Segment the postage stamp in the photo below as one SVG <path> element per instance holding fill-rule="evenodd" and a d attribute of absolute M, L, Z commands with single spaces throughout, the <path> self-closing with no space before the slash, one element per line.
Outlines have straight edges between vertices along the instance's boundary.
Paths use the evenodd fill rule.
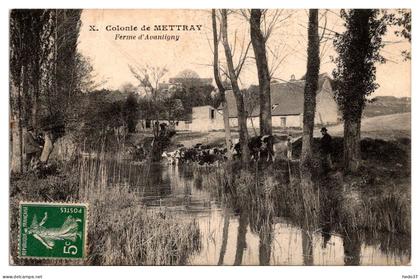
<path fill-rule="evenodd" d="M 26 202 L 20 202 L 19 239 L 18 255 L 22 258 L 46 258 L 69 259 L 83 259 L 86 255 L 88 205 L 76 203 L 48 203 Z"/>

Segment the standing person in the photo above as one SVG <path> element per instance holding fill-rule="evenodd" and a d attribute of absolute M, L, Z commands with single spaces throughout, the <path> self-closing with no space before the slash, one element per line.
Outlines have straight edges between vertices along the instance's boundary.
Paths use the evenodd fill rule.
<path fill-rule="evenodd" d="M 37 142 L 37 137 L 34 132 L 33 127 L 28 127 L 27 132 L 25 136 L 25 139 L 24 152 L 26 156 L 27 168 L 28 171 L 30 169 L 32 165 L 34 165 L 37 160 L 39 160 L 43 147 L 40 143 Z"/>
<path fill-rule="evenodd" d="M 288 160 L 292 160 L 292 152 L 293 148 L 292 137 L 289 135 L 287 139 L 287 158 Z"/>
<path fill-rule="evenodd" d="M 320 149 L 321 153 L 321 157 L 323 169 L 326 173 L 327 172 L 332 169 L 331 150 L 332 152 L 332 139 L 330 135 L 329 135 L 327 131 L 329 131 L 324 127 L 322 127 L 321 132 L 322 135 Z"/>

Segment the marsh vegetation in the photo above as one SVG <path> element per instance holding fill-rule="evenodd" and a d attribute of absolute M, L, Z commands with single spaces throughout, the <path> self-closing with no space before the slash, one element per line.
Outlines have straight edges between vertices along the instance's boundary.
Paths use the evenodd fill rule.
<path fill-rule="evenodd" d="M 11 187 L 12 233 L 17 229 L 16 217 L 19 200 L 48 201 L 74 201 L 87 202 L 90 206 L 88 234 L 88 256 L 87 260 L 68 264 L 117 265 L 181 265 L 185 264 L 236 265 L 266 265 L 270 264 L 283 265 L 392 265 L 409 264 L 411 243 L 410 206 L 409 140 L 389 142 L 367 139 L 362 141 L 362 152 L 365 157 L 365 170 L 356 177 L 344 177 L 338 172 L 329 173 L 317 182 L 315 194 L 304 194 L 300 184 L 298 163 L 279 159 L 272 165 L 256 164 L 247 170 L 240 169 L 240 162 L 232 162 L 221 165 L 203 166 L 198 164 L 166 165 L 161 163 L 145 164 L 133 164 L 131 160 L 116 160 L 104 154 L 95 158 L 80 157 L 68 167 L 57 167 L 58 173 L 39 178 L 35 173 L 12 177 Z M 32 264 L 37 261 L 17 259 L 15 253 L 16 239 L 11 238 L 11 252 L 14 264 Z M 314 205 L 309 211 L 304 208 L 304 203 Z M 340 139 L 335 139 L 339 155 Z M 44 262 L 50 264 L 62 264 L 54 261 Z"/>

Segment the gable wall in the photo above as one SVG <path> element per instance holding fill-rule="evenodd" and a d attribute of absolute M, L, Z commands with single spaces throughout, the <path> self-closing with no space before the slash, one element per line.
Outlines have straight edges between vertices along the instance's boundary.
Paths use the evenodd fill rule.
<path fill-rule="evenodd" d="M 321 90 L 318 94 L 316 99 L 317 99 L 316 103 L 315 124 L 321 125 L 332 124 L 337 123 L 339 115 L 338 112 L 338 107 L 335 101 L 333 96 L 333 92 L 329 80 L 325 80 L 325 81 Z"/>

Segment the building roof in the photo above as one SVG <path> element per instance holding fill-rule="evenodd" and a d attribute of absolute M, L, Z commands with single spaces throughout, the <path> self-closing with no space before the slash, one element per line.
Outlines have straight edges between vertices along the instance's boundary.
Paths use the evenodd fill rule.
<path fill-rule="evenodd" d="M 289 115 L 298 115 L 303 113 L 304 95 L 305 80 L 295 80 L 281 83 L 271 83 L 271 94 L 272 116 Z M 236 100 L 232 90 L 228 90 L 226 93 L 226 100 L 228 104 L 229 112 L 229 117 L 237 117 L 237 111 Z M 326 80 L 331 81 L 327 74 L 321 74 L 319 78 L 317 95 L 322 89 L 323 85 Z M 259 105 L 256 105 L 252 112 L 248 112 L 248 116 L 254 117 L 259 116 L 259 112 L 260 110 Z"/>
<path fill-rule="evenodd" d="M 169 83 L 172 84 L 184 84 L 184 83 L 196 86 L 209 85 L 211 85 L 213 80 L 211 79 L 213 78 L 201 78 L 191 77 L 187 78 L 183 77 L 172 77 L 174 78 L 169 78 Z"/>

